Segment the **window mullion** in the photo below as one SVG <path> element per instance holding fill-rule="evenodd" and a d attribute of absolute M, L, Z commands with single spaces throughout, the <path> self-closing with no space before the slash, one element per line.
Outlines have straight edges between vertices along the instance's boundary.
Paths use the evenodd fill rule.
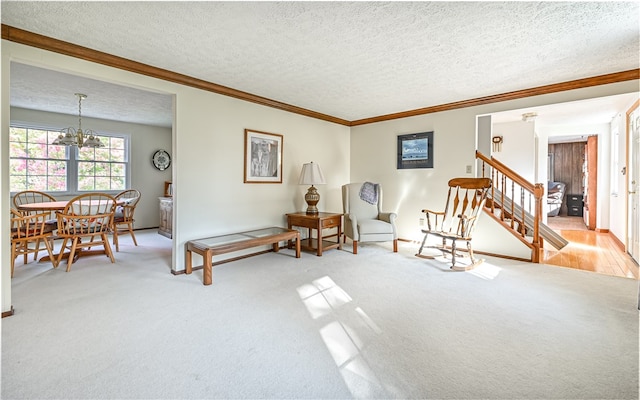
<path fill-rule="evenodd" d="M 77 146 L 67 147 L 69 162 L 67 174 L 68 189 L 71 193 L 76 194 L 79 192 L 78 185 L 78 150 Z"/>

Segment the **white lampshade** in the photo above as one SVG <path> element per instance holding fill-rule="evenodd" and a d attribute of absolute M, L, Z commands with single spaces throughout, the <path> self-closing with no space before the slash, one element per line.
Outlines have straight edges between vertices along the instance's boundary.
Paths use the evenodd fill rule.
<path fill-rule="evenodd" d="M 299 184 L 308 184 L 312 185 L 319 184 L 325 184 L 326 182 L 323 174 L 321 169 L 318 164 L 311 162 L 304 164 L 299 178 Z"/>

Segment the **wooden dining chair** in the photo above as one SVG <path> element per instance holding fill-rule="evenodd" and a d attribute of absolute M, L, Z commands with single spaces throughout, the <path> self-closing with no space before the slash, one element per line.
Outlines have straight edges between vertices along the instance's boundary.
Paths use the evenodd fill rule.
<path fill-rule="evenodd" d="M 82 249 L 102 246 L 103 250 L 97 254 L 106 254 L 114 264 L 115 260 L 107 236 L 112 226 L 116 202 L 114 197 L 105 193 L 90 193 L 78 196 L 70 200 L 63 211 L 57 212 L 58 226 L 58 236 L 63 239 L 62 249 L 58 256 L 58 264 L 65 256 L 64 251 L 69 249 L 66 272 L 70 271 L 75 256 L 86 255 Z"/>
<path fill-rule="evenodd" d="M 16 210 L 23 204 L 36 203 L 49 202 L 53 202 L 57 201 L 54 197 L 44 192 L 32 190 L 27 190 L 16 193 L 13 198 L 13 203 Z M 29 213 L 22 211 L 23 216 Z"/>
<path fill-rule="evenodd" d="M 21 205 L 26 204 L 35 203 L 56 202 L 56 198 L 44 192 L 32 190 L 25 190 L 15 194 L 13 198 L 13 202 L 15 210 L 19 210 Z M 49 225 L 46 229 L 54 232 L 57 228 L 57 220 L 54 211 L 46 211 L 45 223 Z M 30 211 L 22 210 L 20 212 L 23 216 L 30 215 L 40 215 L 45 212 L 41 210 L 34 210 Z M 34 260 L 38 258 L 38 253 L 41 249 L 41 244 L 40 240 L 37 240 L 35 245 Z"/>
<path fill-rule="evenodd" d="M 11 277 L 14 278 L 15 259 L 20 255 L 24 256 L 24 264 L 28 263 L 28 255 L 32 253 L 38 254 L 40 244 L 43 242 L 55 269 L 59 264 L 53 255 L 52 234 L 53 230 L 50 224 L 45 223 L 48 213 L 25 215 L 11 207 Z M 30 244 L 35 244 L 35 247 L 31 247 Z"/>
<path fill-rule="evenodd" d="M 129 189 L 121 192 L 114 197 L 118 203 L 114 216 L 112 232 L 113 234 L 113 243 L 116 247 L 116 251 L 119 252 L 119 235 L 128 234 L 131 236 L 135 246 L 137 246 L 137 242 L 135 236 L 133 228 L 135 209 L 141 197 L 141 193 L 137 190 L 133 189 Z"/>

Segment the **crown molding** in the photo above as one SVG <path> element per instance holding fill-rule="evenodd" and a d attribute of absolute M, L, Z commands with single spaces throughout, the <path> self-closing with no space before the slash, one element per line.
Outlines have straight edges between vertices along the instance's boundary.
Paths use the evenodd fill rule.
<path fill-rule="evenodd" d="M 444 104 L 373 117 L 351 121 L 346 120 L 299 107 L 234 89 L 203 80 L 116 56 L 10 26 L 2 24 L 1 29 L 2 39 L 81 59 L 92 62 L 200 89 L 270 107 L 342 125 L 347 126 L 356 126 L 385 121 L 494 103 L 595 86 L 640 79 L 640 69 L 635 69 L 548 85 Z"/>
<path fill-rule="evenodd" d="M 349 126 L 355 126 L 390 120 L 439 112 L 500 102 L 547 94 L 577 89 L 620 82 L 640 79 L 640 69 L 634 69 L 625 71 L 586 78 L 521 90 L 483 97 L 428 107 L 353 121 Z"/>
<path fill-rule="evenodd" d="M 343 125 L 349 126 L 350 121 L 317 112 L 256 95 L 220 85 L 203 80 L 145 64 L 49 37 L 6 25 L 2 23 L 2 39 L 81 59 L 92 62 L 164 80 L 231 97 L 290 112 Z"/>

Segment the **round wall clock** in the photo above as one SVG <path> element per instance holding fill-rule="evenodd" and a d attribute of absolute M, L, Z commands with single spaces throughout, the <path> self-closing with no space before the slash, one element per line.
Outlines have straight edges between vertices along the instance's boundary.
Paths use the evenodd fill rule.
<path fill-rule="evenodd" d="M 159 150 L 154 153 L 152 160 L 153 164 L 158 170 L 162 171 L 166 169 L 170 166 L 171 162 L 171 160 L 170 156 L 167 151 L 163 150 Z"/>

